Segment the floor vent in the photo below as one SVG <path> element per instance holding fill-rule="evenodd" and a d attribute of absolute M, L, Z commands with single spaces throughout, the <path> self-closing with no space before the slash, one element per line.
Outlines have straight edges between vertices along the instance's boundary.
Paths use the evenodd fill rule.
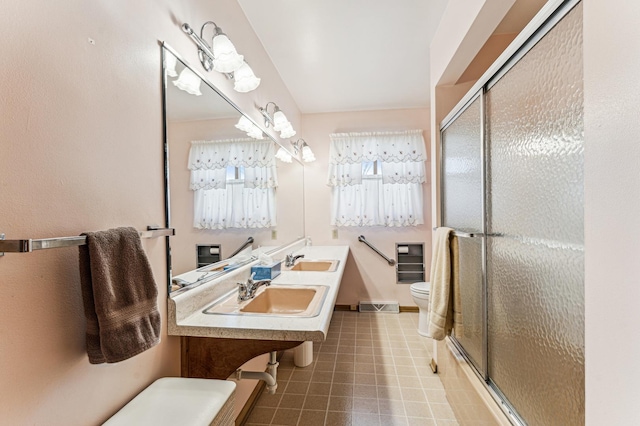
<path fill-rule="evenodd" d="M 399 303 L 395 302 L 362 302 L 362 300 L 359 304 L 359 312 L 377 312 L 398 313 L 400 312 Z"/>

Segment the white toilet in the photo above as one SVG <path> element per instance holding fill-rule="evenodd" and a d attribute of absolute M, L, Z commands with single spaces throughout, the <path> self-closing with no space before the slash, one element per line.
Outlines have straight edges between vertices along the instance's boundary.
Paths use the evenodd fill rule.
<path fill-rule="evenodd" d="M 429 326 L 430 293 L 430 282 L 416 282 L 410 286 L 410 291 L 414 301 L 419 308 L 419 318 L 418 333 L 423 336 L 427 337 L 431 337 L 428 332 Z"/>

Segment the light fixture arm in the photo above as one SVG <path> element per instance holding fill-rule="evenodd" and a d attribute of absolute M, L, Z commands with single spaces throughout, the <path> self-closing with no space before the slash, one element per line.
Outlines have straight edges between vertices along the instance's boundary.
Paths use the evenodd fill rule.
<path fill-rule="evenodd" d="M 298 153 L 304 146 L 308 146 L 305 140 L 301 138 L 299 138 L 299 139 L 294 142 L 295 141 L 290 141 L 290 142 L 294 149 L 294 152 L 297 156 L 298 154 Z"/>
<path fill-rule="evenodd" d="M 181 27 L 184 32 L 189 35 L 198 47 L 198 57 L 204 69 L 208 72 L 214 70 L 223 74 L 229 79 L 234 79 L 234 90 L 244 93 L 254 90 L 260 85 L 260 78 L 256 77 L 252 69 L 244 59 L 243 55 L 238 54 L 236 48 L 219 26 L 213 21 L 206 21 L 201 28 L 199 37 L 188 23 L 183 23 Z M 210 44 L 205 40 L 204 33 L 206 28 L 213 24 L 213 33 Z"/>
<path fill-rule="evenodd" d="M 274 106 L 274 109 L 273 114 L 275 114 L 275 112 L 279 110 L 278 106 L 275 102 L 271 101 L 266 104 L 264 108 L 262 107 L 258 107 L 259 111 L 263 116 L 265 120 L 265 127 L 269 127 L 274 124 L 273 120 L 272 115 L 269 114 L 269 110 L 268 108 L 270 104 Z"/>
<path fill-rule="evenodd" d="M 215 36 L 220 34 L 224 34 L 219 26 L 213 21 L 207 21 L 202 25 L 200 33 L 200 38 L 204 40 L 204 31 L 207 25 L 212 24 L 213 24 L 214 28 L 214 33 L 212 37 L 212 41 Z"/>
<path fill-rule="evenodd" d="M 300 138 L 294 142 L 290 140 L 290 142 L 294 149 L 296 157 L 300 151 L 302 155 L 302 160 L 307 163 L 315 161 L 316 159 L 311 149 L 304 139 Z"/>
<path fill-rule="evenodd" d="M 182 26 L 182 30 L 192 38 L 195 43 L 198 47 L 198 54 L 201 62 L 206 71 L 211 71 L 213 68 L 213 62 L 214 56 L 211 48 L 208 43 L 195 33 L 191 27 L 185 22 Z M 201 32 L 201 36 L 206 25 L 212 23 L 216 28 L 220 28 L 212 21 L 207 21 L 202 27 Z"/>

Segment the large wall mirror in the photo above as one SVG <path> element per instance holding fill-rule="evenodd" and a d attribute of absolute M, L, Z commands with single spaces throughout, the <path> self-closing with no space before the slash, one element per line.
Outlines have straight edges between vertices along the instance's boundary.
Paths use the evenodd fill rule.
<path fill-rule="evenodd" d="M 168 46 L 163 45 L 164 105 L 166 132 L 165 148 L 167 155 L 166 168 L 168 225 L 176 229 L 176 235 L 170 239 L 169 292 L 194 287 L 185 283 L 178 289 L 175 277 L 195 269 L 206 271 L 206 264 L 224 261 L 252 238 L 252 249 L 261 247 L 273 249 L 292 242 L 304 235 L 303 206 L 303 165 L 294 157 L 291 162 L 284 162 L 274 156 L 282 146 L 227 98 Z"/>

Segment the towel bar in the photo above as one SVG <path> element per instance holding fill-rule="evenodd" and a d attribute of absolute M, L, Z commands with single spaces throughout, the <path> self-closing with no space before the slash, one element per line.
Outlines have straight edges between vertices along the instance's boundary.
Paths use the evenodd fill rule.
<path fill-rule="evenodd" d="M 468 233 L 460 231 L 454 230 L 453 229 L 452 234 L 453 235 L 462 238 L 474 238 L 483 237 L 484 235 L 483 233 L 479 232 Z M 435 227 L 433 229 L 434 231 L 439 228 Z"/>
<path fill-rule="evenodd" d="M 3 256 L 5 252 L 10 253 L 23 253 L 30 252 L 37 250 L 66 247 L 86 245 L 86 236 L 61 237 L 42 239 L 27 239 L 5 240 L 5 235 L 0 233 L 0 256 Z M 165 236 L 171 236 L 175 235 L 175 228 L 160 228 L 153 226 L 148 226 L 146 231 L 139 232 L 141 238 L 155 238 Z"/>

